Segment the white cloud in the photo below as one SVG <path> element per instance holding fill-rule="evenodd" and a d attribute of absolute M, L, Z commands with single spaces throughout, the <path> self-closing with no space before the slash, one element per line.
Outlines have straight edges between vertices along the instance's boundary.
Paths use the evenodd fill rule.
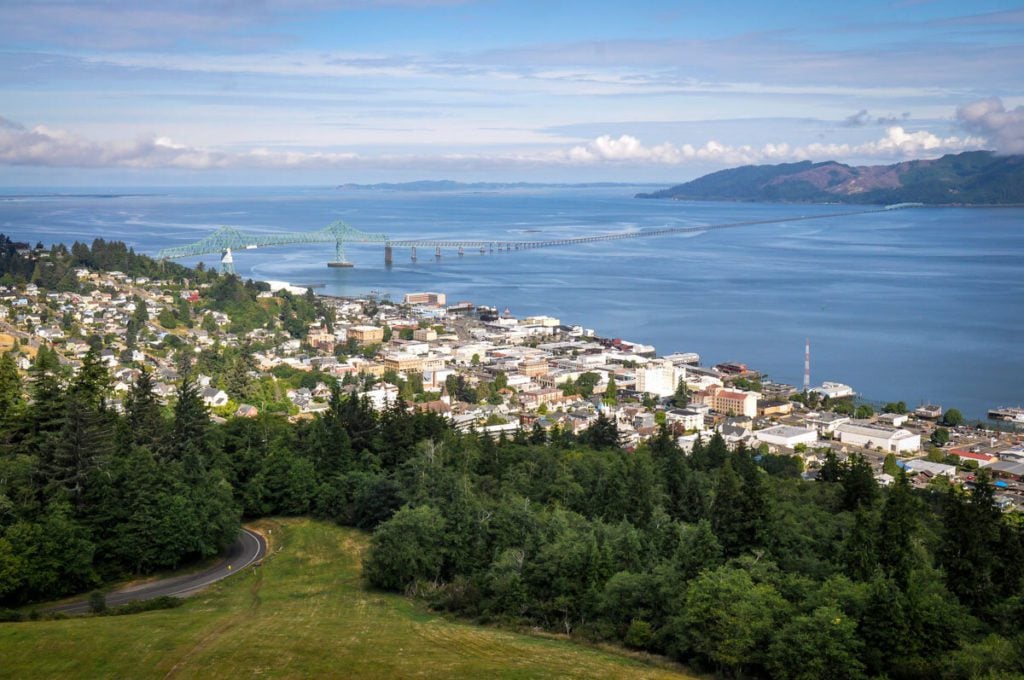
<path fill-rule="evenodd" d="M 1009 154 L 1024 153 L 1024 105 L 1008 111 L 999 97 L 992 97 L 966 104 L 957 110 L 957 118 L 965 128 L 985 136 L 993 143 L 997 151 Z"/>
<path fill-rule="evenodd" d="M 57 167 L 171 168 L 193 170 L 215 169 L 376 167 L 395 168 L 413 165 L 427 169 L 559 165 L 577 166 L 615 163 L 654 166 L 674 166 L 693 164 L 725 166 L 803 160 L 902 159 L 937 155 L 982 147 L 984 140 L 979 137 L 940 137 L 928 131 L 908 131 L 898 126 L 889 127 L 882 138 L 862 144 L 814 144 L 795 146 L 785 143 L 753 145 L 727 145 L 711 139 L 701 145 L 664 143 L 649 146 L 633 135 L 602 135 L 587 143 L 562 149 L 515 153 L 408 155 L 361 155 L 353 153 L 296 151 L 256 148 L 241 152 L 231 152 L 186 145 L 164 136 L 154 136 L 127 142 L 105 142 L 86 139 L 68 132 L 41 126 L 28 129 L 12 121 L 0 118 L 0 164 Z"/>
<path fill-rule="evenodd" d="M 724 165 L 734 165 L 770 162 L 809 160 L 836 160 L 870 158 L 901 159 L 952 153 L 983 147 L 985 139 L 973 136 L 961 137 L 953 136 L 942 138 L 927 131 L 910 132 L 899 126 L 887 128 L 884 138 L 861 144 L 826 144 L 816 143 L 803 146 L 792 146 L 786 143 L 768 144 L 758 147 L 747 145 L 725 145 L 712 140 L 699 147 L 688 144 L 677 146 L 667 143 L 649 147 L 630 135 L 622 135 L 618 139 L 605 134 L 584 145 L 573 147 L 563 154 L 566 160 L 577 162 L 617 161 L 642 162 L 677 165 L 692 161 L 700 161 Z"/>

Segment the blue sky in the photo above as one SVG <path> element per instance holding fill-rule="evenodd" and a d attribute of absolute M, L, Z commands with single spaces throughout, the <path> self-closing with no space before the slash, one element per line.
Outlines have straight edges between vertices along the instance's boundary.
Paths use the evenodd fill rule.
<path fill-rule="evenodd" d="M 981 148 L 1024 154 L 1024 2 L 898 0 L 834 4 L 818 2 L 547 2 L 487 0 L 182 0 L 39 0 L 0 3 L 0 185 L 323 184 L 441 178 L 477 180 L 677 182 L 738 164 L 834 159 L 857 164 L 886 163 Z"/>

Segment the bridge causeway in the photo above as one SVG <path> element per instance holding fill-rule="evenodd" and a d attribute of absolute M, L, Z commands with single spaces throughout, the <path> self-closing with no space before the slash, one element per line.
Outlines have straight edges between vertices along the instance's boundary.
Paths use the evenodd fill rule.
<path fill-rule="evenodd" d="M 296 244 L 335 243 L 335 259 L 327 265 L 338 267 L 352 266 L 345 256 L 345 243 L 384 244 L 385 265 L 392 265 L 394 248 L 409 248 L 412 261 L 417 259 L 417 249 L 434 248 L 435 257 L 440 258 L 443 249 L 456 249 L 460 257 L 469 249 L 478 250 L 482 254 L 487 252 L 528 250 L 542 248 L 572 246 L 628 239 L 649 238 L 743 227 L 817 220 L 861 215 L 917 207 L 922 204 L 898 204 L 853 211 L 793 216 L 696 226 L 653 228 L 566 238 L 530 240 L 474 239 L 391 239 L 385 234 L 360 231 L 341 221 L 334 222 L 319 230 L 306 232 L 247 232 L 231 227 L 222 227 L 203 239 L 190 244 L 162 249 L 155 255 L 160 260 L 178 259 L 220 253 L 223 271 L 233 272 L 234 254 L 240 251 Z"/>

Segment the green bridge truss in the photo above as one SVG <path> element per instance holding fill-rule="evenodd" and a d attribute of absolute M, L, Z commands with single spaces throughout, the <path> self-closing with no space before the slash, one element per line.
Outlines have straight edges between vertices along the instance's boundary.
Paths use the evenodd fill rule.
<path fill-rule="evenodd" d="M 305 232 L 248 232 L 225 226 L 199 241 L 190 244 L 162 249 L 156 254 L 157 260 L 177 259 L 217 253 L 221 254 L 225 270 L 233 271 L 231 251 L 236 251 L 294 244 L 335 243 L 336 261 L 345 262 L 344 243 L 389 243 L 388 237 L 381 233 L 371 233 L 360 231 L 341 221 L 337 221 L 317 231 Z"/>

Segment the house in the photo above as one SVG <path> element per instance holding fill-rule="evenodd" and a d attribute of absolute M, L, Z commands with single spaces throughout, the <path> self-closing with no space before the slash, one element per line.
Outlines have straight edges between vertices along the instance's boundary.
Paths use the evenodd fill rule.
<path fill-rule="evenodd" d="M 200 391 L 200 396 L 208 407 L 218 407 L 226 405 L 228 401 L 228 395 L 222 390 L 211 387 L 205 387 Z"/>
<path fill-rule="evenodd" d="M 241 404 L 235 412 L 233 416 L 243 418 L 253 418 L 258 416 L 258 410 L 255 406 L 247 404 Z"/>

